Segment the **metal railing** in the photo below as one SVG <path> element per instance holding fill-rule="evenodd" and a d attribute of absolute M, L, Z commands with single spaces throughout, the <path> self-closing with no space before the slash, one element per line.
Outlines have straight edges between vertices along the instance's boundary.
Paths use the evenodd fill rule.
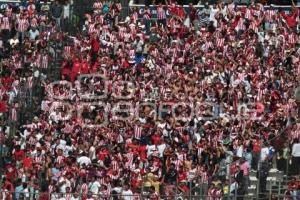
<path fill-rule="evenodd" d="M 220 200 L 224 199 L 229 200 L 236 200 L 240 199 L 245 200 L 263 200 L 267 199 L 272 200 L 281 200 L 286 199 L 299 198 L 299 194 L 295 193 L 287 194 L 266 193 L 259 196 L 245 195 L 236 195 L 232 194 L 226 195 L 192 195 L 179 194 L 169 195 L 157 195 L 156 193 L 150 192 L 144 194 L 140 194 L 126 195 L 121 193 L 117 194 L 103 195 L 105 194 L 95 194 L 89 193 L 85 194 L 79 193 L 55 193 L 57 192 L 49 193 L 46 192 L 42 193 L 37 191 L 29 192 L 12 192 L 0 190 L 0 199 L 28 200 L 49 199 L 53 200 L 64 199 L 72 199 L 72 198 L 81 200 L 89 198 L 92 199 L 115 200 L 159 200 L 216 200 Z"/>

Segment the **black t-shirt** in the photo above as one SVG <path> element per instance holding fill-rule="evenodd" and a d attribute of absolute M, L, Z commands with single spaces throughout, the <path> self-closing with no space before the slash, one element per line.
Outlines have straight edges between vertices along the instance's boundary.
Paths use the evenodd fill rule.
<path fill-rule="evenodd" d="M 177 178 L 177 176 L 178 174 L 176 169 L 170 169 L 170 170 L 166 172 L 165 177 L 165 182 L 168 183 L 172 183 L 176 182 Z"/>

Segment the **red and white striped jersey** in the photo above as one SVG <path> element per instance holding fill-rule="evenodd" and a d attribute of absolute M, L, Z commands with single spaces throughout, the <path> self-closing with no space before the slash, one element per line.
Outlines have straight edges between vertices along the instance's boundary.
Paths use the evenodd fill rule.
<path fill-rule="evenodd" d="M 122 10 L 122 6 L 121 3 L 117 3 L 116 6 L 118 12 L 120 12 Z"/>
<path fill-rule="evenodd" d="M 71 200 L 73 196 L 72 195 L 71 193 L 66 193 L 65 196 L 65 200 Z"/>
<path fill-rule="evenodd" d="M 67 56 L 71 55 L 71 46 L 64 46 L 64 55 Z"/>
<path fill-rule="evenodd" d="M 53 185 L 49 185 L 48 188 L 48 192 L 51 193 L 55 190 L 52 189 L 54 189 Z"/>
<path fill-rule="evenodd" d="M 96 32 L 95 24 L 91 24 L 89 25 L 88 26 L 88 33 L 91 34 L 95 32 Z"/>
<path fill-rule="evenodd" d="M 208 173 L 203 171 L 202 171 L 200 175 L 201 177 L 201 183 L 208 183 L 208 178 L 209 180 Z"/>
<path fill-rule="evenodd" d="M 93 4 L 93 8 L 97 10 L 101 10 L 103 6 L 102 2 L 98 1 L 100 2 L 96 2 Z"/>
<path fill-rule="evenodd" d="M 37 27 L 38 26 L 38 22 L 37 18 L 32 18 L 30 22 L 31 22 L 30 25 L 32 27 Z"/>
<path fill-rule="evenodd" d="M 213 48 L 213 43 L 211 41 L 207 41 L 204 46 L 204 50 L 207 51 L 208 51 L 209 48 Z"/>
<path fill-rule="evenodd" d="M 135 155 L 131 152 L 129 153 L 127 153 L 126 156 L 128 161 L 126 163 L 126 167 L 129 169 L 131 166 L 133 162 L 134 156 Z"/>
<path fill-rule="evenodd" d="M 96 22 L 101 24 L 102 25 L 104 21 L 104 17 L 101 15 L 100 15 L 95 18 Z"/>
<path fill-rule="evenodd" d="M 28 88 L 32 88 L 33 84 L 33 76 L 31 76 L 27 78 L 27 80 Z"/>
<path fill-rule="evenodd" d="M 56 161 L 58 164 L 62 164 L 64 160 L 64 156 L 57 156 Z"/>
<path fill-rule="evenodd" d="M 29 23 L 27 19 L 17 19 L 16 30 L 19 32 L 24 32 L 28 29 L 29 25 Z"/>
<path fill-rule="evenodd" d="M 134 131 L 134 136 L 136 139 L 140 139 L 142 134 L 142 128 L 136 125 L 135 124 Z"/>
<path fill-rule="evenodd" d="M 115 160 L 113 160 L 111 164 L 112 164 L 113 171 L 114 170 L 118 170 L 119 169 L 119 165 L 117 161 Z"/>
<path fill-rule="evenodd" d="M 157 9 L 157 19 L 159 20 L 166 19 L 166 12 L 163 7 L 164 6 L 158 6 Z"/>
<path fill-rule="evenodd" d="M 246 28 L 244 24 L 244 19 L 242 18 L 240 18 L 238 22 L 236 27 L 234 28 L 238 31 L 241 30 L 245 30 Z"/>
<path fill-rule="evenodd" d="M 294 131 L 292 131 L 291 136 L 292 139 L 300 139 L 300 129 L 298 128 Z"/>
<path fill-rule="evenodd" d="M 252 21 L 249 28 L 253 30 L 253 31 L 257 33 L 258 31 L 258 26 L 257 22 L 253 21 L 253 23 Z"/>
<path fill-rule="evenodd" d="M 148 9 L 144 11 L 143 18 L 146 20 L 150 20 L 151 16 L 151 11 Z"/>
<path fill-rule="evenodd" d="M 22 62 L 21 61 L 17 61 L 15 64 L 15 68 L 18 69 L 22 68 Z"/>
<path fill-rule="evenodd" d="M 216 46 L 219 47 L 223 47 L 224 46 L 225 38 L 217 38 L 216 42 Z"/>
<path fill-rule="evenodd" d="M 1 29 L 6 30 L 10 30 L 11 29 L 11 25 L 9 17 L 4 16 L 4 17 L 1 18 Z"/>
<path fill-rule="evenodd" d="M 296 44 L 297 43 L 299 39 L 298 40 L 298 35 L 297 35 L 294 33 L 290 34 L 288 36 L 288 42 L 291 44 Z"/>
<path fill-rule="evenodd" d="M 41 156 L 36 156 L 34 160 L 36 163 L 42 163 L 43 159 L 43 155 L 39 155 Z"/>
<path fill-rule="evenodd" d="M 124 38 L 126 31 L 126 27 L 120 27 L 119 30 L 119 36 L 120 38 Z"/>
<path fill-rule="evenodd" d="M 246 19 L 251 20 L 253 19 L 253 10 L 248 8 L 247 8 L 245 13 L 245 17 Z"/>
<path fill-rule="evenodd" d="M 17 121 L 17 111 L 15 107 L 13 107 L 11 111 L 11 120 L 13 121 Z"/>
<path fill-rule="evenodd" d="M 175 165 L 176 170 L 179 170 L 182 165 L 183 165 L 183 161 L 178 159 L 174 161 L 171 162 Z"/>
<path fill-rule="evenodd" d="M 81 185 L 81 193 L 83 194 L 87 194 L 88 192 L 88 184 L 84 183 Z"/>
<path fill-rule="evenodd" d="M 42 55 L 41 60 L 42 58 L 41 62 L 41 66 L 39 67 L 46 69 L 48 68 L 49 60 L 49 56 L 47 55 Z"/>
<path fill-rule="evenodd" d="M 133 15 L 131 16 L 134 24 L 135 23 L 136 23 L 138 19 L 138 14 L 139 13 L 135 12 L 131 14 Z"/>
<path fill-rule="evenodd" d="M 276 17 L 276 11 L 274 10 L 268 10 L 264 12 L 265 20 L 268 22 L 273 22 L 274 18 L 275 15 Z"/>

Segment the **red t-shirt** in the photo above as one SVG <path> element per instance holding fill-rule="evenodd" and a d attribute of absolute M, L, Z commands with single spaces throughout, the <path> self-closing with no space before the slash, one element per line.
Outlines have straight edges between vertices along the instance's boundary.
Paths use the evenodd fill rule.
<path fill-rule="evenodd" d="M 89 73 L 90 65 L 89 63 L 83 63 L 81 69 L 81 74 L 88 74 Z"/>
<path fill-rule="evenodd" d="M 147 158 L 146 151 L 146 147 L 148 146 L 144 145 L 142 147 L 141 145 L 138 149 L 140 158 L 143 160 L 146 160 Z"/>
<path fill-rule="evenodd" d="M 281 14 L 285 19 L 288 26 L 291 28 L 295 27 L 297 24 L 297 23 L 296 19 L 299 11 L 297 10 L 299 9 L 295 10 L 294 10 L 292 14 L 288 15 L 286 15 L 283 11 Z"/>
<path fill-rule="evenodd" d="M 97 39 L 93 39 L 91 42 L 92 47 L 92 51 L 95 52 L 97 52 L 100 48 L 100 44 Z"/>
<path fill-rule="evenodd" d="M 185 181 L 187 177 L 187 173 L 185 172 L 181 172 L 180 174 L 179 172 L 178 178 L 178 182 Z"/>
<path fill-rule="evenodd" d="M 49 194 L 47 193 L 41 193 L 43 194 L 39 195 L 39 199 L 37 200 L 49 200 Z"/>
<path fill-rule="evenodd" d="M 20 151 L 15 151 L 14 155 L 15 159 L 15 160 L 20 161 L 23 159 L 24 155 L 24 151 L 22 150 L 18 150 Z"/>
<path fill-rule="evenodd" d="M 30 168 L 32 165 L 32 161 L 34 160 L 30 157 L 27 157 L 23 159 L 23 164 L 24 168 Z"/>
<path fill-rule="evenodd" d="M 256 153 L 260 153 L 261 149 L 261 145 L 260 141 L 255 141 L 253 144 L 253 152 Z"/>
<path fill-rule="evenodd" d="M 159 142 L 161 138 L 159 135 L 155 134 L 151 136 L 151 140 L 154 145 L 158 145 Z"/>
<path fill-rule="evenodd" d="M 98 159 L 104 161 L 107 156 L 109 155 L 109 151 L 107 150 L 103 150 L 105 151 L 99 151 L 98 154 Z"/>

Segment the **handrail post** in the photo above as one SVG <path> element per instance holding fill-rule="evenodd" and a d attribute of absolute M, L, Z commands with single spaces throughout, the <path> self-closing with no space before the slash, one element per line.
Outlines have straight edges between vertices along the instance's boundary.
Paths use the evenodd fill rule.
<path fill-rule="evenodd" d="M 273 199 L 271 198 L 272 196 L 272 190 L 273 182 L 272 178 L 270 182 L 269 195 L 269 200 Z"/>
<path fill-rule="evenodd" d="M 192 190 L 192 183 L 193 182 L 189 181 L 189 200 L 191 200 Z"/>
<path fill-rule="evenodd" d="M 278 188 L 278 198 L 281 194 L 281 181 L 279 181 Z"/>
<path fill-rule="evenodd" d="M 235 189 L 234 200 L 237 200 L 237 192 L 239 185 L 238 186 L 237 182 L 235 182 Z"/>

